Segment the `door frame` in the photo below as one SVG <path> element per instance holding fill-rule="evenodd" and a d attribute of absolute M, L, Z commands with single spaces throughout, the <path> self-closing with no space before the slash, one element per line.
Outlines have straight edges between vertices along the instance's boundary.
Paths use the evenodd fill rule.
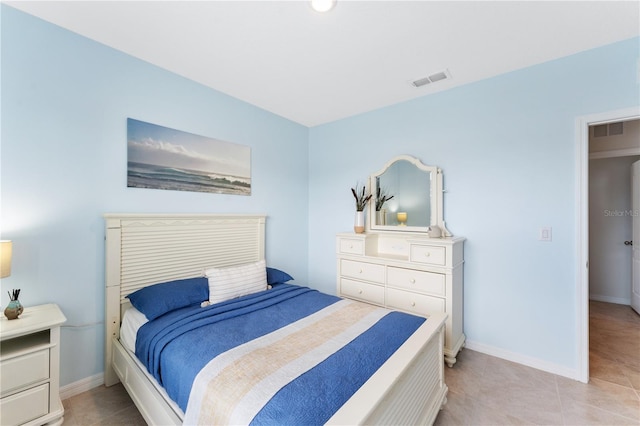
<path fill-rule="evenodd" d="M 575 299 L 576 349 L 577 380 L 587 384 L 589 380 L 589 271 L 588 267 L 589 253 L 589 199 L 588 195 L 589 185 L 589 126 L 627 120 L 640 119 L 640 107 L 629 108 L 576 117 L 575 126 L 576 153 L 575 164 L 576 175 L 575 179 L 576 187 L 575 191 L 576 237 L 576 295 Z"/>

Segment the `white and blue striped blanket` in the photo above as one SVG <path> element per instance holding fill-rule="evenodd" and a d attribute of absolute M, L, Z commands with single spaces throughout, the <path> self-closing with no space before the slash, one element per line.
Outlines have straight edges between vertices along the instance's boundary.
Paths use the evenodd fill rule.
<path fill-rule="evenodd" d="M 324 424 L 426 319 L 327 295 L 308 288 L 291 285 L 279 285 L 273 289 L 203 308 L 192 307 L 174 311 L 146 324 L 140 328 L 136 342 L 136 355 L 185 413 L 185 424 Z"/>

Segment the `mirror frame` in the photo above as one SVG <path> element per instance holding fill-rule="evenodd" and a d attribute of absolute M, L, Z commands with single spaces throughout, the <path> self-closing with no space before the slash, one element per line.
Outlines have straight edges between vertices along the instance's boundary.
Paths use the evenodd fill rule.
<path fill-rule="evenodd" d="M 443 177 L 442 170 L 435 166 L 429 166 L 424 164 L 417 158 L 407 155 L 401 155 L 393 158 L 383 166 L 383 168 L 369 176 L 369 187 L 372 194 L 377 194 L 377 178 L 383 174 L 395 163 L 399 161 L 407 161 L 422 171 L 432 173 L 432 177 L 430 185 L 430 198 L 431 203 L 430 226 L 437 225 L 441 230 L 443 237 L 452 236 L 450 232 L 446 229 L 443 214 Z M 424 233 L 428 233 L 430 227 L 424 226 L 418 226 L 380 225 L 376 224 L 375 197 L 372 197 L 368 206 L 368 211 L 367 230 L 372 231 L 418 232 Z"/>

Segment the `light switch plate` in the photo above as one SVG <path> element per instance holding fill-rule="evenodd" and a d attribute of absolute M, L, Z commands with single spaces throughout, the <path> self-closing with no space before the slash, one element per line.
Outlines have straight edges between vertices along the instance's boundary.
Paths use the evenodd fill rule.
<path fill-rule="evenodd" d="M 539 231 L 539 241 L 543 241 L 550 242 L 552 241 L 552 228 L 550 227 L 541 227 Z"/>

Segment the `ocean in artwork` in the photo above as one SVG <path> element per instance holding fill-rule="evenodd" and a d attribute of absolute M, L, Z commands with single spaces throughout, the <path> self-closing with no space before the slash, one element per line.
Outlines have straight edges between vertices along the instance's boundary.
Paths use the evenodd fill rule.
<path fill-rule="evenodd" d="M 240 195 L 251 195 L 251 183 L 250 179 L 235 176 L 210 173 L 200 171 L 133 162 L 128 162 L 128 187 L 146 188 L 215 193 L 224 193 Z"/>
<path fill-rule="evenodd" d="M 251 195 L 251 149 L 247 146 L 228 142 L 177 130 L 129 118 L 127 122 L 128 150 L 127 187 L 242 195 Z"/>

